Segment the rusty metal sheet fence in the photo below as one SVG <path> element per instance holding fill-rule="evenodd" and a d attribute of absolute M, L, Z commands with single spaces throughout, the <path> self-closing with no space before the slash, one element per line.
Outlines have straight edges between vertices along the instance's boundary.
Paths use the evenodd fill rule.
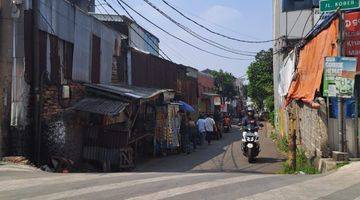
<path fill-rule="evenodd" d="M 197 104 L 198 92 L 198 87 L 197 78 L 187 76 L 187 67 L 182 65 L 177 64 L 146 53 L 131 49 L 132 77 L 132 83 L 134 86 L 145 87 L 161 88 L 168 89 L 173 89 L 178 92 L 182 94 L 183 100 L 194 106 L 198 105 Z"/>

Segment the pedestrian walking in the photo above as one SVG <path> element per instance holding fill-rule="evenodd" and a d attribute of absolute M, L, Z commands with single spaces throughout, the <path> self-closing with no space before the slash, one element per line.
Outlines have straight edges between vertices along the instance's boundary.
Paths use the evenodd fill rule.
<path fill-rule="evenodd" d="M 184 153 L 190 154 L 190 135 L 189 126 L 186 114 L 182 111 L 180 111 L 181 121 L 180 128 L 181 144 L 181 148 Z"/>
<path fill-rule="evenodd" d="M 214 131 L 215 135 L 215 138 L 218 140 L 222 138 L 222 113 L 218 111 L 215 111 L 215 116 L 214 114 L 213 118 L 215 122 L 216 130 Z"/>
<path fill-rule="evenodd" d="M 206 135 L 206 139 L 209 145 L 211 144 L 211 140 L 214 134 L 214 131 L 216 131 L 216 124 L 214 120 L 211 115 L 207 115 L 209 116 L 205 119 L 205 125 Z"/>
<path fill-rule="evenodd" d="M 199 145 L 202 146 L 204 142 L 206 133 L 205 125 L 206 121 L 204 115 L 200 115 L 200 116 L 196 124 L 197 125 L 198 135 L 199 141 Z"/>
<path fill-rule="evenodd" d="M 193 146 L 194 151 L 197 147 L 197 130 L 195 122 L 194 122 L 189 114 L 188 115 L 189 126 L 190 136 L 191 142 L 193 145 Z"/>

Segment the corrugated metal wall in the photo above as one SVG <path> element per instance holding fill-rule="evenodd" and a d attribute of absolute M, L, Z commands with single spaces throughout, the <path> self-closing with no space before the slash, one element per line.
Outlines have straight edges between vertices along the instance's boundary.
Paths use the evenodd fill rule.
<path fill-rule="evenodd" d="M 129 28 L 129 37 L 131 41 L 130 44 L 131 47 L 134 47 L 148 52 L 154 55 L 159 56 L 159 39 L 154 36 L 142 28 L 138 25 L 134 23 L 132 23 L 131 26 L 131 28 Z"/>
<path fill-rule="evenodd" d="M 189 103 L 194 106 L 198 105 L 197 104 L 198 92 L 198 88 L 197 77 L 193 76 L 189 76 L 186 74 L 194 75 L 196 70 L 185 66 L 176 64 L 171 62 L 152 55 L 148 54 L 132 49 L 131 51 L 132 75 L 132 83 L 134 86 L 160 88 L 173 89 L 182 94 L 183 100 Z"/>
<path fill-rule="evenodd" d="M 40 0 L 40 11 L 42 16 L 39 19 L 39 23 L 40 29 L 61 39 L 74 44 L 73 69 L 72 78 L 76 81 L 90 82 L 91 57 L 92 53 L 91 49 L 92 45 L 92 35 L 95 35 L 101 39 L 100 72 L 100 83 L 110 83 L 111 79 L 113 56 L 116 55 L 115 48 L 115 40 L 121 40 L 120 34 L 103 23 L 79 9 L 72 6 L 69 2 L 54 0 Z"/>

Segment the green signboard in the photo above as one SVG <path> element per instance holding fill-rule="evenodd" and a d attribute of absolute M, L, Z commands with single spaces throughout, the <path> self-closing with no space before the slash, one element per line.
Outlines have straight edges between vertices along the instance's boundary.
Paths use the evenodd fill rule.
<path fill-rule="evenodd" d="M 321 0 L 320 3 L 320 12 L 332 12 L 338 10 L 336 9 L 345 10 L 355 9 L 360 7 L 359 0 Z"/>
<path fill-rule="evenodd" d="M 357 62 L 357 58 L 351 57 L 326 57 L 324 65 L 324 79 L 323 92 L 324 96 L 335 97 L 350 98 L 354 96 L 354 89 L 356 70 Z"/>

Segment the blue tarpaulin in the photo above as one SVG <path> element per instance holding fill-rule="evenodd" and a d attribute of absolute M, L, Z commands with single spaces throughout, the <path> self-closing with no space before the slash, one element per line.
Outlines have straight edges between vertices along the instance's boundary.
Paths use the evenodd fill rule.
<path fill-rule="evenodd" d="M 180 109 L 185 111 L 188 112 L 195 112 L 195 109 L 190 105 L 182 101 L 179 101 L 180 107 Z"/>
<path fill-rule="evenodd" d="M 350 98 L 352 99 L 346 99 L 344 102 L 344 107 L 345 117 L 348 118 L 355 118 L 355 113 L 356 115 L 355 108 L 355 103 L 356 103 L 354 98 Z M 334 118 L 338 118 L 338 99 L 335 97 L 331 98 L 330 97 L 331 107 L 330 109 L 331 113 L 331 117 Z"/>

